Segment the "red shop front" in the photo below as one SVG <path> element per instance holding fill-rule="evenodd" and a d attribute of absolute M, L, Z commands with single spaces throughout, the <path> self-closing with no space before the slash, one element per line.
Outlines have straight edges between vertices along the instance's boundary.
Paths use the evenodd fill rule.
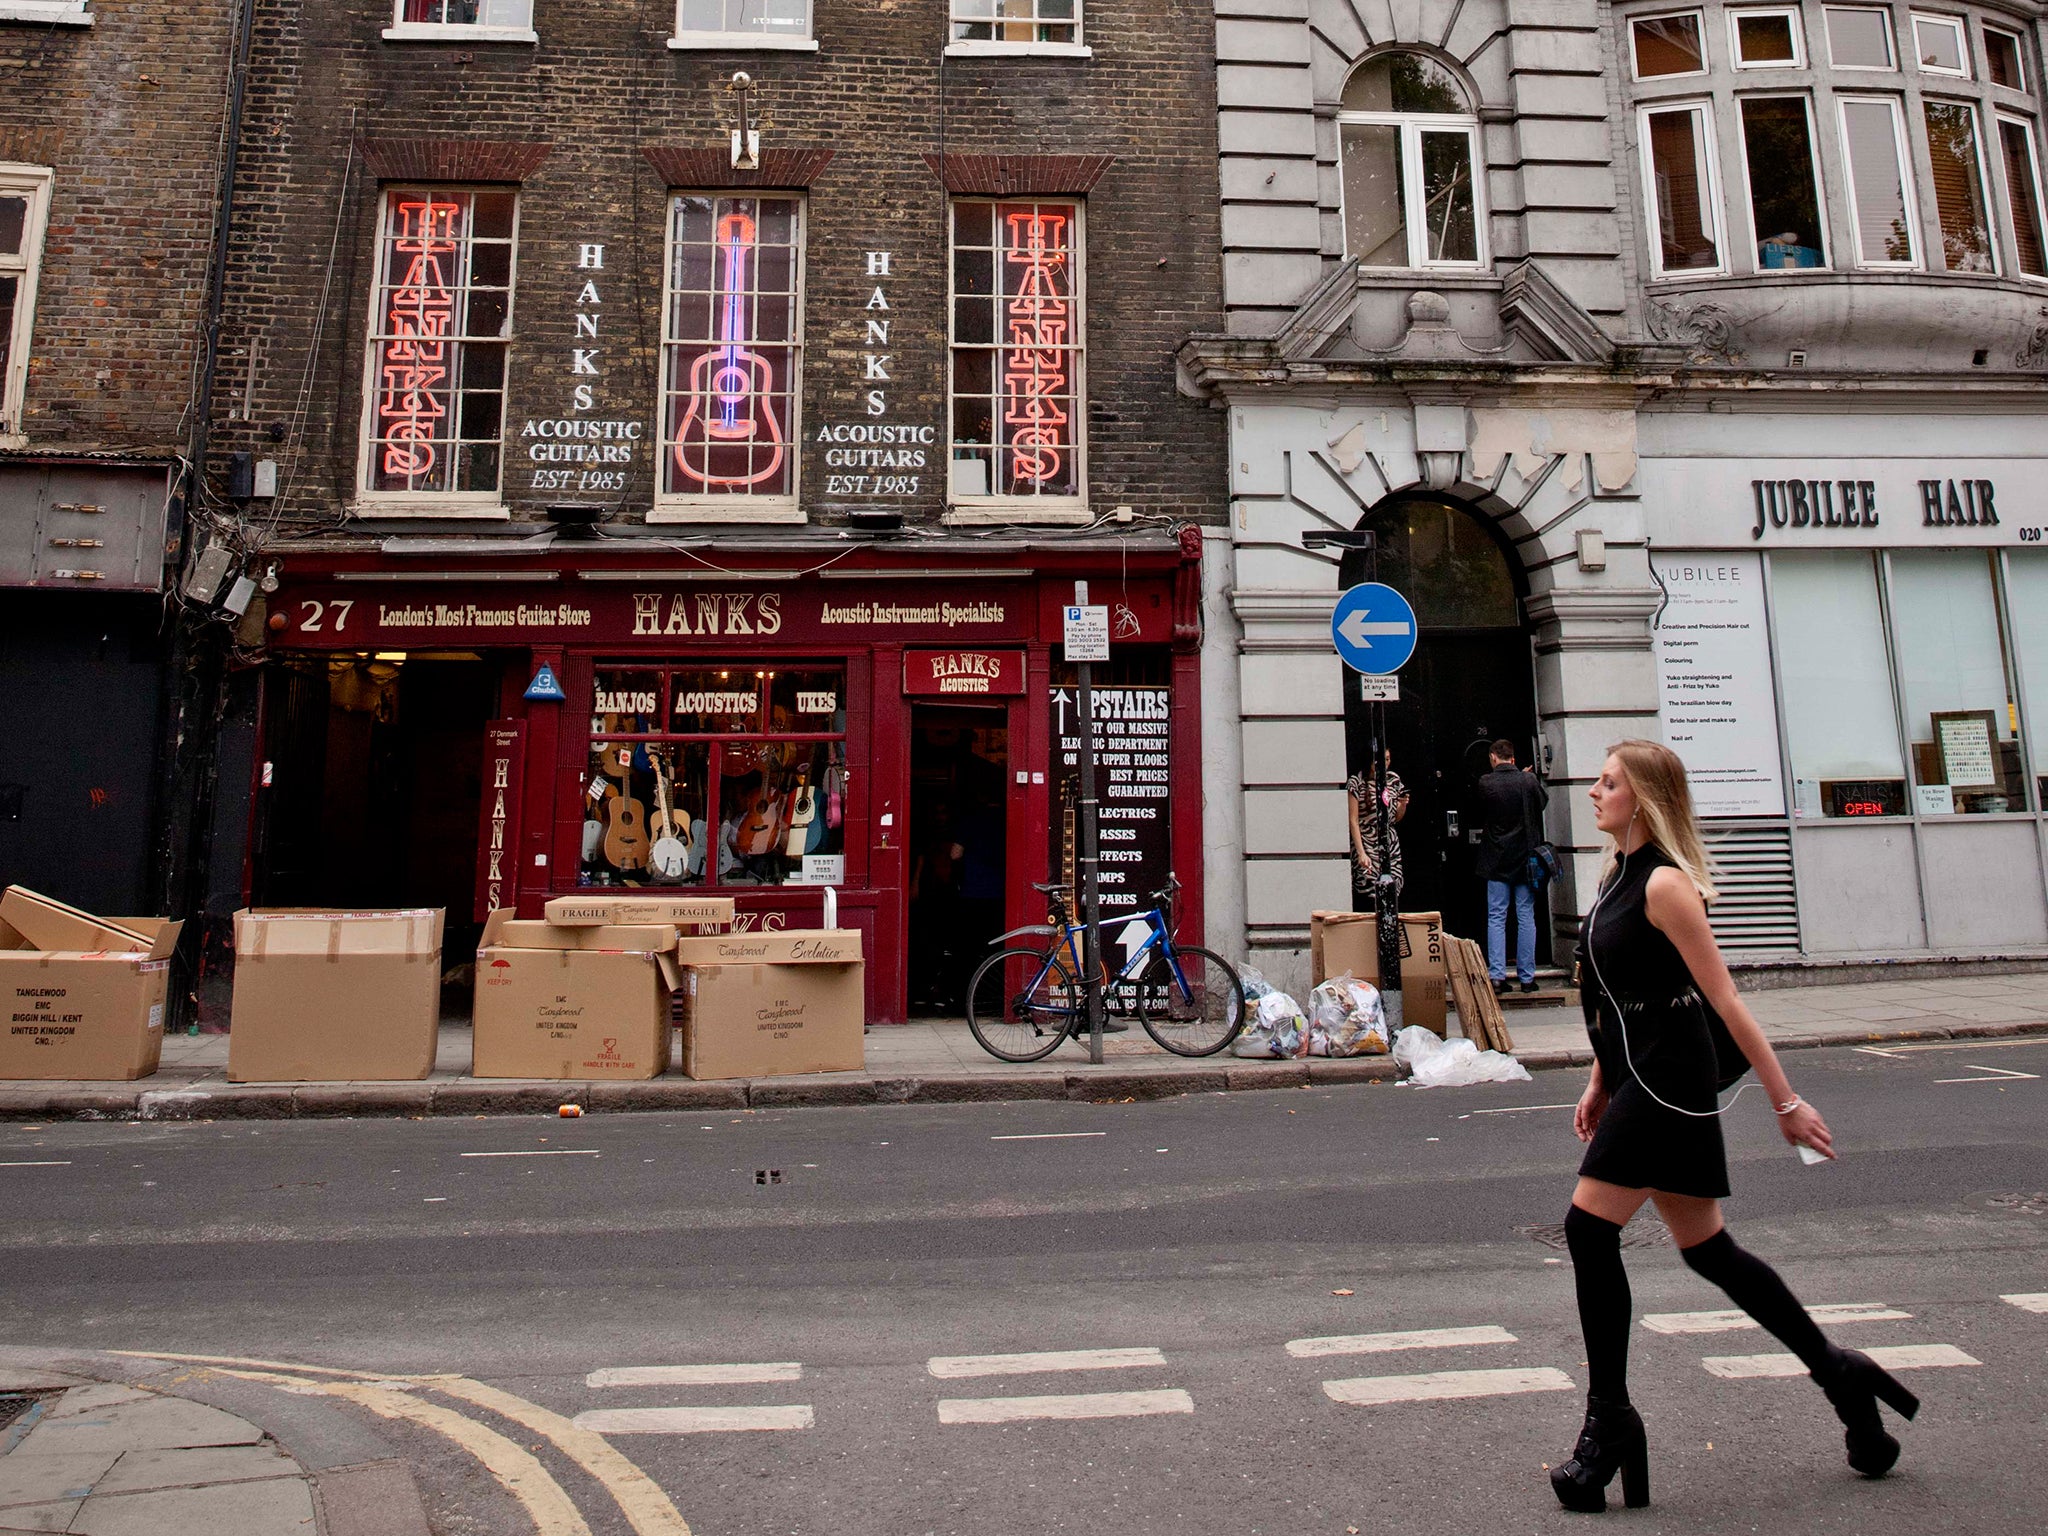
<path fill-rule="evenodd" d="M 1045 917 L 1032 882 L 1065 876 L 1078 714 L 1059 639 L 1077 579 L 1112 615 L 1112 662 L 1096 666 L 1105 918 L 1113 920 L 1179 871 L 1181 935 L 1200 941 L 1199 531 L 1172 536 L 974 544 L 810 542 L 679 554 L 673 545 L 578 541 L 531 556 L 406 557 L 340 552 L 288 556 L 271 608 L 246 895 L 266 905 L 446 905 L 451 964 L 495 905 L 536 917 L 549 896 L 587 889 L 676 888 L 733 895 L 744 927 L 814 926 L 833 886 L 841 923 L 866 934 L 871 1020 L 955 1011 L 966 971 L 997 932 Z"/>

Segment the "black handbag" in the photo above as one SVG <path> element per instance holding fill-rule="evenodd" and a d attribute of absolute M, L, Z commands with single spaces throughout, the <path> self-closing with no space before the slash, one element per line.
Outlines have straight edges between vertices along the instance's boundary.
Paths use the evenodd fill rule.
<path fill-rule="evenodd" d="M 1716 1082 L 1717 1092 L 1725 1092 L 1748 1073 L 1751 1066 L 1723 1019 L 1701 994 L 1694 990 L 1688 994 L 1704 1016 L 1714 1051 L 1717 1065 Z"/>

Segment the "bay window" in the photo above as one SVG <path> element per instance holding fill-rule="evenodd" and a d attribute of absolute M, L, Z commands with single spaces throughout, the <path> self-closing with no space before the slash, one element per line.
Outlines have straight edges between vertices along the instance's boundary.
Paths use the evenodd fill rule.
<path fill-rule="evenodd" d="M 1911 19 L 1917 62 L 1923 72 L 1950 75 L 1966 78 L 1971 74 L 1965 30 L 1961 19 L 1950 16 L 1929 16 L 1915 13 Z"/>
<path fill-rule="evenodd" d="M 2026 89 L 2026 73 L 2023 60 L 2023 46 L 2019 35 L 1988 25 L 1983 28 L 1984 55 L 1987 76 L 1991 83 L 2007 89 L 2022 91 Z"/>
<path fill-rule="evenodd" d="M 387 188 L 381 203 L 377 265 L 369 330 L 359 511 L 444 515 L 499 515 L 506 370 L 512 324 L 518 196 L 511 191 L 428 188 Z"/>
<path fill-rule="evenodd" d="M 1753 238 L 1759 270 L 1819 268 L 1829 264 L 1811 116 L 1805 97 L 1759 97 L 1740 100 L 1740 117 Z"/>
<path fill-rule="evenodd" d="M 1633 75 L 1638 80 L 1662 79 L 1706 73 L 1707 68 L 1701 12 L 1687 12 L 1682 14 L 1636 18 L 1629 24 Z"/>
<path fill-rule="evenodd" d="M 1824 13 L 1831 65 L 1838 69 L 1895 71 L 1897 67 L 1889 10 L 1864 7 L 1826 7 Z"/>
<path fill-rule="evenodd" d="M 1950 271 L 1989 273 L 1996 271 L 1987 206 L 1988 200 L 1974 106 L 1962 102 L 1926 101 L 1923 106 L 1943 267 Z"/>
<path fill-rule="evenodd" d="M 1701 103 L 1644 110 L 1641 117 L 1644 177 L 1650 193 L 1652 271 L 1657 276 L 1725 272 L 1716 211 L 1720 203 L 1708 105 Z"/>
<path fill-rule="evenodd" d="M 1859 266 L 1909 268 L 1918 265 L 1914 231 L 1916 212 L 1907 165 L 1903 118 L 1895 98 L 1838 98 L 1842 142 L 1847 166 L 1856 258 Z"/>
<path fill-rule="evenodd" d="M 792 520 L 797 513 L 800 382 L 802 356 L 803 204 L 799 197 L 682 193 L 670 200 L 661 373 L 662 456 L 655 520 L 734 519 Z"/>
<path fill-rule="evenodd" d="M 2030 277 L 2048 277 L 2048 233 L 2044 233 L 2040 171 L 2032 127 L 2026 120 L 2001 116 L 1998 120 L 1999 147 L 2007 217 L 2014 236 L 2019 272 Z"/>
<path fill-rule="evenodd" d="M 1728 13 L 1734 66 L 1738 69 L 1802 69 L 1805 63 L 1804 42 L 1799 12 L 1795 9 L 1734 10 Z"/>
<path fill-rule="evenodd" d="M 1483 212 L 1478 193 L 1480 177 L 1479 128 L 1461 85 L 1443 67 L 1420 55 L 1397 53 L 1377 56 L 1355 71 L 1345 89 L 1339 116 L 1346 249 L 1365 267 L 1474 269 L 1484 266 Z"/>

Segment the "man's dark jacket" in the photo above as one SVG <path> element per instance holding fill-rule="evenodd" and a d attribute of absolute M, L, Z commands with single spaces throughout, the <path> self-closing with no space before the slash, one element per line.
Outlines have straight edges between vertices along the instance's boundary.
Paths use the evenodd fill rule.
<path fill-rule="evenodd" d="M 1510 765 L 1494 768 L 1478 780 L 1477 791 L 1484 818 L 1484 836 L 1475 861 L 1475 871 L 1481 878 L 1517 884 L 1528 882 L 1527 859 L 1537 843 L 1543 841 L 1542 819 L 1548 792 L 1533 774 Z"/>

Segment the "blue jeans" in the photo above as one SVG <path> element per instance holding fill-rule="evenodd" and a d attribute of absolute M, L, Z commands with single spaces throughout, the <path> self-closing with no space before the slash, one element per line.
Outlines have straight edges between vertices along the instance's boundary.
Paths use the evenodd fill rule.
<path fill-rule="evenodd" d="M 1525 983 L 1534 981 L 1536 952 L 1535 893 L 1531 884 L 1488 879 L 1486 883 L 1488 928 L 1487 950 L 1490 979 L 1497 983 L 1506 977 L 1506 924 L 1511 891 L 1517 919 L 1517 972 L 1519 980 Z"/>

